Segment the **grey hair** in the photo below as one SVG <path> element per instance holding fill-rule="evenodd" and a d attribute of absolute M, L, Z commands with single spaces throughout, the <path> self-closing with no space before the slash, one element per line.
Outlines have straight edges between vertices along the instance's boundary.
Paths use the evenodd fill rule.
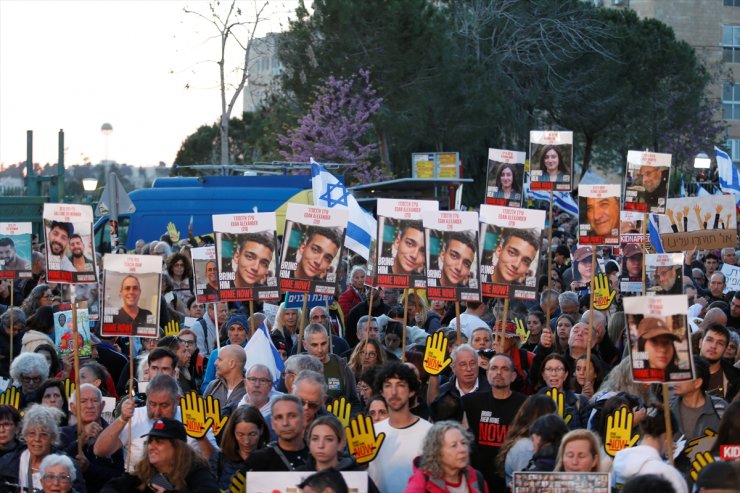
<path fill-rule="evenodd" d="M 152 379 L 149 383 L 146 391 L 147 395 L 157 392 L 166 392 L 170 394 L 172 401 L 176 403 L 181 393 L 179 386 L 174 377 L 164 374 L 159 374 Z"/>
<path fill-rule="evenodd" d="M 561 306 L 564 303 L 579 304 L 578 294 L 572 291 L 565 291 L 558 296 L 558 301 Z"/>
<path fill-rule="evenodd" d="M 549 296 L 553 296 L 557 298 L 559 297 L 559 294 L 557 290 L 553 289 L 547 290 L 546 288 L 540 295 L 540 303 L 544 302 L 545 298 Z"/>
<path fill-rule="evenodd" d="M 49 365 L 45 357 L 38 353 L 22 353 L 15 357 L 10 367 L 10 377 L 16 382 L 20 382 L 22 376 L 25 375 L 30 376 L 35 375 L 39 376 L 44 380 L 48 378 L 49 374 Z"/>
<path fill-rule="evenodd" d="M 20 322 L 18 323 L 25 324 L 26 322 L 26 315 L 24 311 L 17 307 L 12 308 L 14 324 Z M 9 309 L 0 316 L 0 325 L 4 328 L 10 328 L 10 319 L 11 309 Z"/>
<path fill-rule="evenodd" d="M 376 317 L 365 315 L 364 315 L 358 320 L 356 328 L 358 332 L 362 329 L 367 322 L 368 325 L 373 322 L 379 323 Z"/>
<path fill-rule="evenodd" d="M 607 319 L 605 315 L 601 312 L 597 310 L 593 310 L 593 318 L 594 324 L 602 324 L 606 326 Z M 591 316 L 592 310 L 586 310 L 581 317 L 580 322 L 584 323 L 588 323 Z"/>
<path fill-rule="evenodd" d="M 317 323 L 310 323 L 304 330 L 304 339 L 311 335 L 315 334 L 322 333 L 328 336 L 328 332 L 325 326 L 321 324 Z"/>
<path fill-rule="evenodd" d="M 92 384 L 88 383 L 80 384 L 80 391 L 83 389 L 90 389 L 94 390 L 97 398 L 98 402 L 102 402 L 102 398 L 103 396 L 101 390 L 96 386 Z M 69 405 L 71 409 L 76 402 L 77 391 L 73 391 L 69 399 Z"/>
<path fill-rule="evenodd" d="M 323 365 L 319 359 L 314 356 L 307 354 L 297 354 L 289 357 L 285 362 L 285 371 L 297 374 L 303 370 L 311 370 L 319 373 L 323 373 Z"/>
<path fill-rule="evenodd" d="M 435 423 L 427 432 L 423 441 L 419 467 L 427 470 L 432 477 L 439 478 L 444 477 L 442 468 L 440 464 L 440 458 L 446 432 L 452 430 L 458 430 L 466 441 L 469 451 L 473 437 L 459 422 L 453 421 L 441 421 Z"/>
<path fill-rule="evenodd" d="M 274 376 L 272 370 L 264 364 L 256 363 L 249 367 L 246 374 L 248 377 L 251 373 L 251 372 L 255 370 L 259 370 L 266 371 L 270 377 L 270 378 L 274 380 Z"/>
<path fill-rule="evenodd" d="M 73 483 L 76 479 L 76 470 L 72 460 L 68 456 L 60 454 L 49 454 L 42 461 L 39 468 L 39 473 L 42 478 L 45 474 L 47 469 L 56 466 L 62 466 L 66 468 Z"/>
<path fill-rule="evenodd" d="M 22 422 L 21 436 L 25 442 L 25 434 L 31 430 L 40 428 L 49 433 L 52 444 L 60 446 L 60 430 L 58 424 L 64 417 L 64 413 L 60 410 L 56 408 L 49 407 L 34 403 L 26 409 Z"/>
<path fill-rule="evenodd" d="M 353 279 L 352 278 L 355 272 L 360 271 L 361 271 L 366 274 L 366 269 L 364 265 L 358 265 L 360 264 L 353 266 L 349 274 L 349 279 Z"/>
<path fill-rule="evenodd" d="M 275 414 L 274 413 L 274 408 L 277 403 L 285 401 L 290 402 L 294 404 L 298 407 L 301 418 L 303 417 L 303 404 L 300 398 L 292 394 L 281 394 L 276 397 L 273 401 L 271 405 L 271 413 Z"/>
<path fill-rule="evenodd" d="M 330 315 L 329 311 L 326 307 L 320 305 L 313 307 L 309 312 L 309 320 L 311 316 L 311 313 L 318 309 L 319 310 L 321 310 L 327 317 Z"/>
<path fill-rule="evenodd" d="M 305 381 L 321 386 L 321 391 L 322 397 L 326 397 L 328 393 L 328 387 L 325 380 L 324 375 L 321 373 L 310 370 L 302 370 L 297 376 L 294 382 L 293 387 L 294 395 L 298 387 L 301 382 Z"/>
<path fill-rule="evenodd" d="M 147 369 L 149 365 L 148 358 L 147 359 L 148 354 L 143 354 L 138 363 L 136 370 L 136 377 L 139 382 L 144 382 L 144 373 L 146 369 Z"/>
<path fill-rule="evenodd" d="M 450 355 L 452 362 L 457 362 L 458 356 L 461 352 L 466 351 L 473 355 L 477 365 L 478 359 L 478 353 L 473 347 L 468 344 L 461 344 L 454 348 Z"/>

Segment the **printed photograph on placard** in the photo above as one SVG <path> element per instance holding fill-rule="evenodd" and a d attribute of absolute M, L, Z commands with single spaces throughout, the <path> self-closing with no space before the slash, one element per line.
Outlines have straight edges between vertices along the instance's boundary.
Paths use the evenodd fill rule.
<path fill-rule="evenodd" d="M 629 335 L 630 353 L 634 381 L 646 383 L 666 383 L 692 380 L 694 376 L 689 327 L 687 321 L 688 300 L 686 295 L 664 295 L 662 296 L 641 296 L 624 298 L 623 303 Z"/>
<path fill-rule="evenodd" d="M 482 204 L 480 212 L 480 276 L 482 296 L 487 297 L 531 300 L 536 298 L 536 282 L 538 274 L 539 253 L 546 215 L 545 211 L 501 207 Z"/>
<path fill-rule="evenodd" d="M 422 289 L 426 287 L 426 249 L 424 228 L 422 218 L 427 213 L 437 212 L 439 205 L 437 201 L 381 199 L 377 203 L 377 215 L 378 229 L 377 240 L 376 285 L 383 287 L 400 288 L 413 288 Z"/>
<path fill-rule="evenodd" d="M 641 245 L 637 243 L 626 243 L 621 247 L 620 284 L 620 291 L 627 296 L 639 295 L 643 294 L 642 276 L 643 260 L 643 250 Z"/>
<path fill-rule="evenodd" d="M 629 211 L 648 212 L 661 214 L 665 212 L 666 206 L 671 160 L 671 155 L 667 154 L 636 151 L 628 151 L 627 161 L 624 182 L 624 209 Z"/>
<path fill-rule="evenodd" d="M 595 265 L 593 263 L 593 247 L 589 246 L 579 246 L 571 256 L 572 281 L 570 288 L 578 292 L 590 289 L 590 285 L 592 277 L 602 272 L 602 268 L 598 258 Z"/>
<path fill-rule="evenodd" d="M 94 261 L 95 257 L 93 231 L 93 216 L 92 209 L 89 205 L 69 204 L 44 204 L 43 217 L 46 253 L 47 282 L 78 283 L 97 282 L 97 274 Z"/>
<path fill-rule="evenodd" d="M 333 295 L 336 289 L 337 277 L 343 246 L 348 217 L 348 211 L 336 208 L 327 208 L 289 203 L 286 214 L 285 230 L 280 258 L 279 285 L 281 291 L 291 291 L 329 295 Z"/>
<path fill-rule="evenodd" d="M 579 245 L 618 245 L 620 236 L 620 185 L 612 184 L 593 184 L 589 185 L 581 184 L 579 188 L 579 220 L 578 239 Z"/>
<path fill-rule="evenodd" d="M 124 336 L 157 337 L 159 325 L 159 304 L 160 300 L 162 264 L 160 256 L 138 255 L 121 255 L 109 254 L 104 257 L 103 310 L 103 321 L 100 332 L 104 336 Z"/>
<path fill-rule="evenodd" d="M 279 298 L 277 274 L 277 238 L 275 212 L 214 215 L 213 220 L 216 245 L 216 257 L 219 262 L 219 297 L 221 301 L 272 300 Z"/>
<path fill-rule="evenodd" d="M 32 277 L 31 263 L 32 255 L 32 223 L 28 222 L 0 222 L 0 279 L 27 279 Z"/>
<path fill-rule="evenodd" d="M 523 152 L 494 149 L 489 149 L 487 168 L 486 204 L 513 207 L 522 207 L 524 176 L 524 165 L 527 155 Z"/>
<path fill-rule="evenodd" d="M 573 161 L 573 133 L 569 131 L 530 131 L 530 190 L 547 190 L 572 191 Z"/>
<path fill-rule="evenodd" d="M 676 252 L 692 250 L 693 248 L 706 249 L 719 249 L 727 247 L 736 247 L 737 239 L 736 201 L 735 195 L 711 195 L 713 196 L 668 199 L 664 216 L 660 216 L 659 229 L 663 247 L 666 252 Z"/>
<path fill-rule="evenodd" d="M 586 473 L 564 472 L 524 472 L 513 472 L 512 493 L 575 493 L 579 492 L 600 493 L 611 493 L 611 480 L 610 473 L 594 472 Z"/>
<path fill-rule="evenodd" d="M 480 301 L 480 287 L 478 269 L 478 216 L 477 212 L 438 211 L 425 215 L 423 220 L 427 258 L 427 297 L 431 299 L 455 301 Z"/>
<path fill-rule="evenodd" d="M 74 352 L 74 347 L 72 305 L 71 303 L 63 303 L 53 307 L 53 320 L 58 353 L 62 359 L 69 354 Z M 90 333 L 90 321 L 87 308 L 87 302 L 77 302 L 78 353 L 80 358 L 88 358 L 92 357 L 92 347 L 93 345 Z"/>
<path fill-rule="evenodd" d="M 670 254 L 645 254 L 645 261 L 647 294 L 652 295 L 679 295 L 683 294 L 683 277 L 684 253 L 672 253 Z"/>
<path fill-rule="evenodd" d="M 191 249 L 192 263 L 194 278 L 196 299 L 198 303 L 213 303 L 219 301 L 218 279 L 219 275 L 218 263 L 216 259 L 216 252 L 215 245 L 208 246 Z"/>

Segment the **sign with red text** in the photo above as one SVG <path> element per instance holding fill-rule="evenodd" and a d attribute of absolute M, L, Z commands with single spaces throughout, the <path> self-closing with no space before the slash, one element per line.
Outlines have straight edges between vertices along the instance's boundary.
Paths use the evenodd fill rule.
<path fill-rule="evenodd" d="M 620 204 L 621 186 L 616 184 L 581 184 L 578 188 L 579 213 L 578 244 L 583 245 L 618 245 L 620 236 Z"/>
<path fill-rule="evenodd" d="M 47 282 L 70 283 L 97 283 L 97 274 L 95 266 L 95 256 L 93 236 L 93 214 L 92 209 L 89 205 L 69 204 L 44 204 L 43 217 L 46 253 Z"/>
<path fill-rule="evenodd" d="M 668 199 L 665 211 L 665 217 L 660 217 L 659 228 L 664 250 L 668 252 L 677 252 L 695 249 L 717 249 L 736 246 L 737 238 L 736 199 L 735 195 L 714 195 L 714 196 Z"/>
<path fill-rule="evenodd" d="M 479 239 L 481 292 L 483 297 L 510 298 L 532 300 L 536 299 L 536 282 L 538 274 L 539 252 L 545 221 L 546 212 L 541 210 L 532 210 L 494 206 L 483 204 L 480 210 L 480 228 Z"/>
<path fill-rule="evenodd" d="M 487 168 L 486 204 L 513 207 L 522 207 L 524 177 L 524 166 L 526 158 L 526 152 L 495 149 L 489 149 Z"/>
<path fill-rule="evenodd" d="M 31 263 L 32 257 L 32 223 L 28 222 L 0 222 L 0 279 L 26 279 L 32 277 Z"/>
<path fill-rule="evenodd" d="M 665 212 L 666 208 L 671 160 L 670 154 L 635 151 L 630 150 L 627 157 L 624 194 L 624 209 L 630 211 L 657 213 L 661 214 Z"/>
<path fill-rule="evenodd" d="M 196 299 L 198 303 L 213 303 L 219 301 L 219 295 L 218 282 L 219 272 L 218 263 L 216 259 L 216 250 L 214 245 L 191 249 L 192 265 L 192 269 L 194 277 L 195 291 Z"/>
<path fill-rule="evenodd" d="M 572 191 L 573 159 L 573 133 L 569 131 L 530 131 L 530 190 L 547 190 Z"/>
<path fill-rule="evenodd" d="M 683 294 L 683 277 L 684 253 L 671 253 L 669 254 L 646 254 L 645 258 L 646 280 L 647 287 L 646 294 L 651 295 L 679 295 Z"/>
<path fill-rule="evenodd" d="M 629 211 L 620 211 L 620 244 L 619 253 L 622 258 L 620 268 L 619 281 L 620 293 L 628 295 L 642 295 L 642 264 L 643 246 L 649 246 L 648 238 L 647 223 L 643 227 L 644 213 Z"/>

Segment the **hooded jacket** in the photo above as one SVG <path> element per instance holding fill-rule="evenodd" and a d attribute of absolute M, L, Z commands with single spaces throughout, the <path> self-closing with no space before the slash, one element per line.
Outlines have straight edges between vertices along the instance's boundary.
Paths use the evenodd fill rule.
<path fill-rule="evenodd" d="M 612 466 L 612 485 L 613 489 L 618 483 L 622 485 L 635 476 L 649 474 L 655 474 L 670 481 L 677 493 L 688 493 L 688 487 L 680 472 L 675 468 L 664 462 L 655 448 L 645 445 L 639 445 L 634 447 L 625 449 L 617 453 L 614 458 Z"/>

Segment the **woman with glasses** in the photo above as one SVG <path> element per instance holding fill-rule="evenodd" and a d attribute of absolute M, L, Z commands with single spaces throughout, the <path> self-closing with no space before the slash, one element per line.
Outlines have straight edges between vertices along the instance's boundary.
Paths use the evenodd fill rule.
<path fill-rule="evenodd" d="M 386 360 L 384 351 L 379 341 L 373 337 L 359 342 L 355 347 L 349 359 L 348 365 L 357 380 L 362 373 L 371 368 L 384 364 Z"/>
<path fill-rule="evenodd" d="M 40 306 L 52 306 L 54 298 L 51 287 L 46 284 L 39 284 L 32 289 L 30 294 L 26 297 L 20 307 L 27 316 L 33 315 Z"/>
<path fill-rule="evenodd" d="M 566 360 L 562 355 L 556 353 L 552 353 L 543 360 L 538 387 L 540 393 L 551 392 L 554 396 L 553 388 L 562 394 L 564 408 L 563 417 L 568 423 L 569 429 L 586 428 L 591 411 L 591 407 L 587 398 L 570 390 L 569 377 L 570 372 Z"/>
<path fill-rule="evenodd" d="M 40 467 L 41 482 L 44 493 L 67 493 L 74 490 L 72 490 L 73 483 L 77 477 L 75 467 L 72 461 L 68 456 L 59 454 L 50 454 L 42 460 Z"/>
<path fill-rule="evenodd" d="M 20 391 L 20 404 L 17 408 L 22 409 L 29 403 L 34 402 L 38 402 L 37 394 L 43 382 L 48 379 L 49 366 L 44 356 L 36 353 L 23 353 L 14 358 L 10 368 L 10 375 L 15 387 Z"/>
<path fill-rule="evenodd" d="M 8 405 L 0 405 L 0 458 L 5 455 L 11 453 L 22 445 L 18 438 L 18 434 L 20 427 L 21 416 L 17 409 Z"/>

